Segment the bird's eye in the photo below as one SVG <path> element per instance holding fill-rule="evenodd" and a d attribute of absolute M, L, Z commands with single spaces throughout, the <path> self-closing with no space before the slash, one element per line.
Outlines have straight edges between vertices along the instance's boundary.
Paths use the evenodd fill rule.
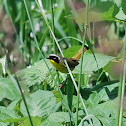
<path fill-rule="evenodd" d="M 59 63 L 59 61 L 58 57 L 53 57 L 53 60 L 58 63 Z"/>

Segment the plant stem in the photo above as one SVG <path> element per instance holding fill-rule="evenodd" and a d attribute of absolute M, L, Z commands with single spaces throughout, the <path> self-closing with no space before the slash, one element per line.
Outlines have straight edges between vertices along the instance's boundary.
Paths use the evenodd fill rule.
<path fill-rule="evenodd" d="M 53 0 L 50 0 L 51 4 L 51 10 L 52 22 L 52 30 L 55 35 L 55 33 L 54 20 L 54 16 L 53 5 Z M 53 38 L 52 42 L 53 40 L 53 44 L 54 54 L 56 54 L 56 44 L 54 38 Z"/>

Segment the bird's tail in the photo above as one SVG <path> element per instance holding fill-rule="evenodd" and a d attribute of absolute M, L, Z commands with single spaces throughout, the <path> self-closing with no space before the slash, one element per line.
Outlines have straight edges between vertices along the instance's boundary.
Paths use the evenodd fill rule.
<path fill-rule="evenodd" d="M 82 46 L 80 49 L 72 58 L 76 59 L 80 59 L 82 54 Z M 84 48 L 84 52 L 83 53 L 87 52 L 89 49 L 89 47 L 85 45 Z"/>

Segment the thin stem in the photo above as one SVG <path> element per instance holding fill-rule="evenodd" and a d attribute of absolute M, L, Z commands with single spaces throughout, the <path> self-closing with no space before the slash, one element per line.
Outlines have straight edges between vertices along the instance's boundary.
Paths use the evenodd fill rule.
<path fill-rule="evenodd" d="M 58 41 L 59 42 L 65 39 L 71 39 L 76 40 L 81 43 L 83 43 L 83 41 L 78 39 L 74 37 L 68 36 L 69 37 L 64 37 L 56 41 Z"/>
<path fill-rule="evenodd" d="M 51 4 L 51 9 L 52 21 L 52 30 L 55 35 L 55 33 L 54 20 L 54 16 L 53 5 L 53 0 L 50 0 Z M 56 44 L 53 38 L 53 44 L 54 54 L 56 54 Z"/>
<path fill-rule="evenodd" d="M 30 113 L 28 107 L 25 97 L 20 85 L 18 80 L 16 76 L 15 77 L 15 78 L 17 82 L 19 88 L 23 101 L 26 108 L 26 110 L 28 114 L 29 119 L 31 126 L 33 126 L 33 124 Z"/>

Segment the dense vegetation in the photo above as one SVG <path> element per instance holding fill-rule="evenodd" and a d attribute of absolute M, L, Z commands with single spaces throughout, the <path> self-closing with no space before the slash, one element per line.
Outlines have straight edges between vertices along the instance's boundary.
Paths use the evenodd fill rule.
<path fill-rule="evenodd" d="M 126 0 L 56 0 L 4 0 L 0 0 L 0 126 L 79 126 L 126 126 L 126 105 L 125 88 L 126 66 Z M 86 44 L 90 49 L 83 55 L 79 61 L 79 65 L 71 72 L 68 67 L 69 74 L 57 72 L 47 58 L 51 54 L 58 54 L 64 57 L 71 57 L 82 47 Z M 64 84 L 63 87 L 59 89 L 59 85 Z"/>

